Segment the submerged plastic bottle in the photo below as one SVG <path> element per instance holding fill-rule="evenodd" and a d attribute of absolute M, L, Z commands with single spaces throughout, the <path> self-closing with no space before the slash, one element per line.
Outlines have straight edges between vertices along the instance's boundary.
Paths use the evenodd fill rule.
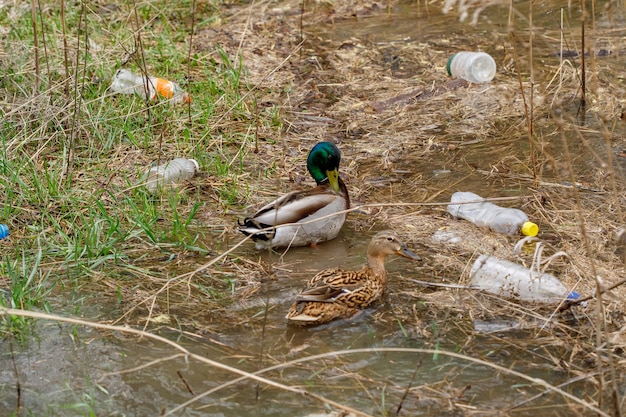
<path fill-rule="evenodd" d="M 491 81 L 494 77 L 496 72 L 496 64 L 493 58 L 488 54 L 484 52 L 460 52 L 451 56 L 447 63 L 447 71 L 449 75 L 457 78 L 461 78 L 473 83 L 483 83 Z"/>
<path fill-rule="evenodd" d="M 0 224 L 0 240 L 5 238 L 9 236 L 10 235 L 8 226 L 5 224 Z"/>
<path fill-rule="evenodd" d="M 146 100 L 146 91 L 148 91 L 148 98 L 154 101 L 158 96 L 169 99 L 174 103 L 190 103 L 192 100 L 189 94 L 187 93 L 175 82 L 160 78 L 151 76 L 147 78 L 142 75 L 137 75 L 126 69 L 119 69 L 115 74 L 110 89 L 114 92 L 124 94 L 136 94 Z"/>
<path fill-rule="evenodd" d="M 516 263 L 486 255 L 481 255 L 476 260 L 470 272 L 471 288 L 484 290 L 501 296 L 525 301 L 545 303 L 556 303 L 565 299 L 570 300 L 578 299 L 580 295 L 574 291 L 570 292 L 557 278 L 550 274 L 528 269 Z"/>
<path fill-rule="evenodd" d="M 489 202 L 484 201 L 484 199 L 476 194 L 471 192 L 455 192 L 451 198 L 451 204 L 447 205 L 447 210 L 452 216 L 470 221 L 478 226 L 485 226 L 496 232 L 502 233 L 510 235 L 515 235 L 520 233 L 526 236 L 536 236 L 539 230 L 537 225 L 529 221 L 528 216 L 522 211 L 518 209 L 501 207 Z"/>
<path fill-rule="evenodd" d="M 145 181 L 147 190 L 152 193 L 158 189 L 168 184 L 177 183 L 191 178 L 196 175 L 199 170 L 199 165 L 197 161 L 193 159 L 180 158 L 176 158 L 164 164 L 152 167 L 145 173 Z"/>

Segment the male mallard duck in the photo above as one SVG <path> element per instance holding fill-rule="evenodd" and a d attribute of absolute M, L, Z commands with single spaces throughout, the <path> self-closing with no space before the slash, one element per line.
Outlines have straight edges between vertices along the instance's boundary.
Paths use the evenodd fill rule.
<path fill-rule="evenodd" d="M 386 288 L 387 276 L 384 263 L 387 255 L 395 254 L 414 260 L 421 260 L 419 256 L 410 251 L 391 231 L 384 231 L 376 234 L 372 239 L 368 247 L 367 255 L 368 263 L 359 271 L 348 271 L 340 269 L 330 269 L 319 272 L 308 282 L 306 288 L 297 296 L 296 301 L 291 307 L 286 317 L 289 322 L 301 325 L 309 325 L 325 323 L 337 318 L 348 318 L 380 298 Z"/>
<path fill-rule="evenodd" d="M 261 208 L 254 216 L 244 219 L 243 223 L 239 223 L 239 230 L 246 235 L 251 235 L 256 244 L 257 249 L 265 249 L 269 248 L 312 245 L 335 238 L 343 225 L 346 217 L 346 213 L 337 214 L 319 221 L 311 222 L 316 219 L 346 210 L 350 207 L 350 203 L 347 188 L 339 176 L 340 151 L 335 145 L 329 142 L 320 142 L 313 147 L 307 158 L 307 168 L 311 176 L 315 179 L 317 186 L 311 190 L 294 191 L 285 195 Z M 275 228 L 262 231 L 260 230 L 276 226 Z M 291 223 L 295 224 L 288 226 L 280 226 Z"/>

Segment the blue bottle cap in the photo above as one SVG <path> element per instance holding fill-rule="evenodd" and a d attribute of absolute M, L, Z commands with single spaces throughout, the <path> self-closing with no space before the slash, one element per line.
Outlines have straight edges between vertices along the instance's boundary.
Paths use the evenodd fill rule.
<path fill-rule="evenodd" d="M 7 225 L 5 224 L 0 224 L 0 239 L 3 239 L 9 236 L 9 229 Z"/>
<path fill-rule="evenodd" d="M 575 300 L 579 298 L 580 298 L 580 294 L 574 291 L 573 291 L 571 292 L 570 292 L 567 298 L 567 300 Z"/>

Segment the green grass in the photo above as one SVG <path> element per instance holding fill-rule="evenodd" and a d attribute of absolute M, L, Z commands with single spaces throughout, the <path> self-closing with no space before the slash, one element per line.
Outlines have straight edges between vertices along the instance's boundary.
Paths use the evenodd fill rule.
<path fill-rule="evenodd" d="M 28 309 L 38 308 L 45 310 L 49 309 L 46 298 L 54 286 L 48 282 L 49 274 L 40 270 L 43 253 L 40 249 L 34 253 L 29 253 L 23 249 L 20 258 L 9 259 L 6 255 L 0 264 L 0 273 L 9 280 L 10 289 L 0 289 L 0 306 L 11 308 Z M 0 337 L 11 335 L 22 341 L 27 335 L 31 324 L 30 319 L 14 316 L 4 316 L 0 323 Z"/>
<path fill-rule="evenodd" d="M 202 226 L 198 218 L 208 201 L 218 210 L 228 211 L 231 206 L 244 203 L 251 192 L 242 177 L 247 148 L 253 145 L 256 122 L 279 129 L 282 125 L 277 107 L 259 112 L 246 80 L 244 62 L 217 44 L 207 53 L 189 52 L 189 41 L 192 1 L 177 2 L 152 1 L 119 5 L 108 12 L 88 3 L 84 8 L 66 6 L 65 24 L 69 77 L 67 79 L 60 5 L 52 5 L 42 14 L 36 11 L 40 85 L 36 85 L 33 25 L 30 8 L 3 7 L 0 11 L 0 25 L 7 30 L 0 38 L 7 57 L 0 62 L 0 99 L 13 105 L 5 111 L 0 132 L 0 222 L 8 224 L 11 231 L 10 243 L 2 242 L 2 269 L 8 288 L 0 284 L 3 305 L 21 308 L 45 308 L 47 296 L 58 280 L 64 285 L 82 285 L 78 277 L 67 270 L 104 272 L 139 256 L 142 249 L 164 248 L 168 251 L 206 251 L 197 240 Z M 124 67 L 138 73 L 145 71 L 177 82 L 194 97 L 190 108 L 159 101 L 148 103 L 133 95 L 112 95 L 108 89 L 113 73 L 126 61 Z M 153 196 L 140 186 L 140 177 L 151 164 L 181 156 L 194 158 L 201 163 L 202 176 L 181 192 L 166 191 Z M 212 4 L 196 5 L 196 30 L 206 28 L 220 16 Z M 13 319 L 2 324 L 2 334 L 20 334 L 28 323 Z M 42 272 L 41 264 L 53 265 Z"/>

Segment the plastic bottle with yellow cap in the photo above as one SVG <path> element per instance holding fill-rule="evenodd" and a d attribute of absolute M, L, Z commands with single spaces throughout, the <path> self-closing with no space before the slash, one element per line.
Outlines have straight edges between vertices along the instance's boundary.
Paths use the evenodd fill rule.
<path fill-rule="evenodd" d="M 530 222 L 527 215 L 522 211 L 518 209 L 501 207 L 493 203 L 485 201 L 481 196 L 471 192 L 455 192 L 451 198 L 451 203 L 447 207 L 448 212 L 454 217 L 467 220 L 481 227 L 487 227 L 496 232 L 511 235 L 537 236 L 539 229 L 535 223 Z"/>

